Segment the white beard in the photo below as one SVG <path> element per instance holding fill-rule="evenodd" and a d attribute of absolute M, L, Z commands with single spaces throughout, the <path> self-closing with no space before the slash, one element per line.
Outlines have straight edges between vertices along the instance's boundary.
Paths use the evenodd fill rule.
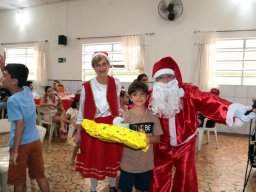
<path fill-rule="evenodd" d="M 151 108 L 154 114 L 156 114 L 160 115 L 160 117 L 170 118 L 174 116 L 175 116 L 175 114 L 179 113 L 181 108 L 182 108 L 182 103 L 180 99 L 180 89 L 178 85 L 178 81 L 175 79 L 167 83 L 157 82 L 154 83 L 153 88 L 153 95 L 152 99 Z"/>

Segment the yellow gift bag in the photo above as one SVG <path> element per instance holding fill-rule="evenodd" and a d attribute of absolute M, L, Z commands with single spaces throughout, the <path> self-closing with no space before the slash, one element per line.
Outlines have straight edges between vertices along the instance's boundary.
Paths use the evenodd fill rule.
<path fill-rule="evenodd" d="M 94 121 L 86 119 L 84 119 L 82 123 L 82 126 L 89 135 L 96 138 L 106 142 L 116 142 L 124 144 L 131 148 L 136 149 L 141 149 L 145 152 L 146 152 L 149 146 L 149 141 L 148 137 L 145 133 L 141 132 L 134 131 L 128 128 L 122 127 L 120 126 L 101 123 L 97 123 Z"/>

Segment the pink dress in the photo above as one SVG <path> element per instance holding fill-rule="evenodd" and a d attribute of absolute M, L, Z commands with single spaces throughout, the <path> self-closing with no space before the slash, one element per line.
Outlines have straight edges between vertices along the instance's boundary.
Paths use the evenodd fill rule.
<path fill-rule="evenodd" d="M 48 101 L 45 103 L 50 104 L 52 104 L 56 106 L 58 106 L 59 100 L 59 99 L 56 95 L 55 98 L 55 102 L 52 101 L 48 95 L 46 99 Z M 57 108 L 52 106 L 47 107 L 49 108 L 49 110 L 51 117 L 55 115 L 57 112 Z M 46 114 L 44 114 L 44 120 L 49 121 L 49 116 Z"/>

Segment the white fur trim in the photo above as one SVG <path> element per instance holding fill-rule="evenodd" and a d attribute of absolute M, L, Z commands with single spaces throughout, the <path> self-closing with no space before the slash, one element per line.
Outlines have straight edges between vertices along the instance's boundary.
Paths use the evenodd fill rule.
<path fill-rule="evenodd" d="M 226 117 L 226 124 L 231 127 L 240 127 L 244 124 L 243 123 L 239 118 L 235 118 L 234 114 L 237 108 L 241 107 L 241 104 L 238 103 L 234 103 L 232 104 L 228 107 L 228 111 Z"/>
<path fill-rule="evenodd" d="M 169 118 L 169 131 L 171 136 L 170 139 L 170 145 L 172 146 L 176 146 L 177 144 L 176 128 L 175 121 L 175 116 L 171 118 Z"/>
<path fill-rule="evenodd" d="M 169 68 L 164 68 L 159 70 L 154 74 L 153 79 L 155 79 L 160 76 L 166 74 L 170 74 L 175 75 L 173 70 Z"/>
<path fill-rule="evenodd" d="M 176 126 L 175 123 L 175 116 L 171 118 L 169 118 L 169 132 L 171 136 L 170 139 L 170 145 L 173 146 L 179 146 L 184 144 L 188 142 L 197 135 L 198 130 L 196 131 L 185 140 L 184 142 L 177 144 Z"/>
<path fill-rule="evenodd" d="M 93 57 L 99 56 L 97 55 L 103 56 L 108 60 L 109 64 L 111 63 L 109 58 L 106 54 L 99 52 L 94 54 L 93 53 L 91 60 L 91 61 L 95 58 Z"/>
<path fill-rule="evenodd" d="M 185 92 L 183 88 L 179 88 L 179 94 L 180 98 L 184 96 L 185 94 Z"/>

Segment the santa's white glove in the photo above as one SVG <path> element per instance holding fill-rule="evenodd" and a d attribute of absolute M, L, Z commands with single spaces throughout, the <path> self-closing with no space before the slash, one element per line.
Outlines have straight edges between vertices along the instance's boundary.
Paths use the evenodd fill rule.
<path fill-rule="evenodd" d="M 117 125 L 117 126 L 129 128 L 129 124 L 127 123 L 123 123 L 124 119 L 125 118 L 119 117 L 115 117 L 113 120 L 113 125 Z"/>
<path fill-rule="evenodd" d="M 241 121 L 246 122 L 251 122 L 249 121 L 253 118 L 251 117 L 255 118 L 256 116 L 255 117 L 251 116 L 253 115 L 249 116 L 251 113 L 249 115 L 245 115 L 246 112 L 252 110 L 252 107 L 251 106 L 247 106 L 241 105 L 237 107 L 234 112 L 234 116 L 240 119 Z"/>
<path fill-rule="evenodd" d="M 121 117 L 115 117 L 113 120 L 113 125 L 123 124 L 121 123 L 125 120 Z"/>

